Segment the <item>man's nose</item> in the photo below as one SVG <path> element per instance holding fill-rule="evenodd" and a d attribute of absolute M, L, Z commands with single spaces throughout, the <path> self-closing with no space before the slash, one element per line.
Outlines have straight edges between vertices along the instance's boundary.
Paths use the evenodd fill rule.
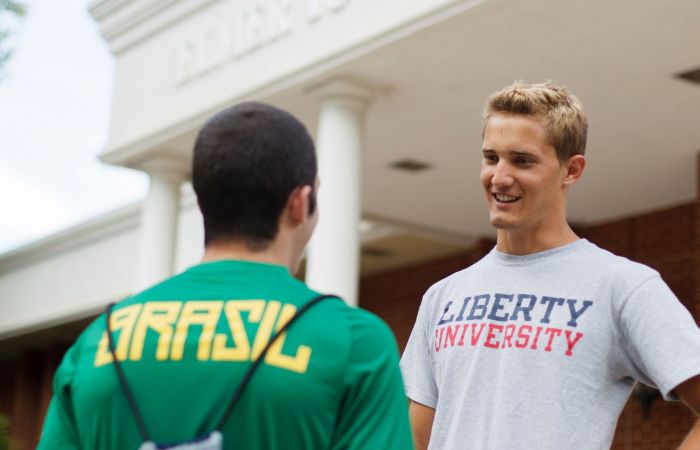
<path fill-rule="evenodd" d="M 511 170 L 509 166 L 506 161 L 500 160 L 496 165 L 494 169 L 494 173 L 491 182 L 493 186 L 499 187 L 503 187 L 511 185 L 513 181 Z"/>

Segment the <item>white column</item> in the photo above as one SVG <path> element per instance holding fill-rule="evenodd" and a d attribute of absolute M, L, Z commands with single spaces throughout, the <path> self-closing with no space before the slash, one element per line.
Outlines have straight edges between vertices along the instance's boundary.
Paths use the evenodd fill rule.
<path fill-rule="evenodd" d="M 173 274 L 178 216 L 179 212 L 180 187 L 182 182 L 186 180 L 189 172 L 189 167 L 181 161 L 168 158 L 157 158 L 149 161 L 138 168 L 148 172 L 150 179 L 150 185 L 148 194 L 141 213 L 140 234 L 140 254 L 138 270 L 136 278 L 136 290 L 141 290 L 167 278 Z"/>
<path fill-rule="evenodd" d="M 318 196 L 319 222 L 307 253 L 306 280 L 310 287 L 321 292 L 339 294 L 348 304 L 356 306 L 358 301 L 360 243 L 359 238 L 359 224 L 361 217 L 361 157 L 364 141 L 364 130 L 365 112 L 371 98 L 372 90 L 356 82 L 344 79 L 337 79 L 315 88 L 312 92 L 320 97 L 321 105 L 316 144 L 319 168 L 320 186 Z"/>

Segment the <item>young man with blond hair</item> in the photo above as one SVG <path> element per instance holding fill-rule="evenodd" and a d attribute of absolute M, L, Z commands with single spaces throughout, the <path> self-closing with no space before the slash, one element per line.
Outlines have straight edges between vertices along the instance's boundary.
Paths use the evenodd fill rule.
<path fill-rule="evenodd" d="M 497 246 L 479 262 L 436 283 L 426 293 L 401 363 L 417 449 L 517 449 L 522 450 L 609 449 L 618 417 L 636 380 L 658 387 L 666 399 L 681 398 L 697 415 L 700 411 L 700 333 L 694 321 L 654 269 L 614 255 L 577 236 L 566 221 L 567 191 L 581 178 L 585 165 L 587 121 L 580 101 L 564 88 L 549 83 L 532 84 L 517 82 L 490 96 L 484 115 L 481 179 L 489 210 L 491 224 L 497 229 Z M 695 426 L 681 448 L 700 449 L 700 426 Z"/>

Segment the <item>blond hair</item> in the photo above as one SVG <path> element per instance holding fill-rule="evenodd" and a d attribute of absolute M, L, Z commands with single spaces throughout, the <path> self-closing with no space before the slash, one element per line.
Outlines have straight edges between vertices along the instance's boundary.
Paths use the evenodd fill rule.
<path fill-rule="evenodd" d="M 483 113 L 484 123 L 484 131 L 490 117 L 495 114 L 529 115 L 541 120 L 549 143 L 555 148 L 559 161 L 565 161 L 575 154 L 584 155 L 586 145 L 588 124 L 581 102 L 563 86 L 557 86 L 550 82 L 529 84 L 519 80 L 490 96 Z"/>

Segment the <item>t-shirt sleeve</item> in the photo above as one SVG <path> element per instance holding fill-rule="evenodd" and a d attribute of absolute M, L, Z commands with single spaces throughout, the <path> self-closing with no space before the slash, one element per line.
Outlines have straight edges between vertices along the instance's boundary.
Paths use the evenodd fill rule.
<path fill-rule="evenodd" d="M 629 295 L 622 307 L 619 326 L 624 346 L 630 361 L 629 375 L 645 383 L 656 386 L 667 400 L 676 400 L 673 389 L 686 380 L 700 373 L 700 331 L 689 312 L 679 301 L 667 285 L 657 275 L 645 281 Z"/>
<path fill-rule="evenodd" d="M 387 325 L 374 315 L 361 310 L 353 310 L 348 319 L 352 339 L 344 381 L 344 393 L 334 433 L 332 449 L 369 449 L 400 450 L 413 449 L 407 410 L 407 403 L 403 389 L 398 364 L 398 352 L 395 339 Z"/>
<path fill-rule="evenodd" d="M 430 321 L 428 303 L 431 293 L 430 289 L 424 297 L 419 310 L 416 321 L 401 359 L 400 365 L 403 377 L 406 394 L 411 400 L 435 409 L 438 401 L 438 391 L 432 364 L 429 330 Z"/>
<path fill-rule="evenodd" d="M 81 449 L 79 441 L 71 398 L 71 384 L 75 370 L 77 350 L 74 345 L 65 355 L 55 374 L 53 384 L 53 395 L 46 416 L 41 436 L 37 450 L 77 450 Z"/>

